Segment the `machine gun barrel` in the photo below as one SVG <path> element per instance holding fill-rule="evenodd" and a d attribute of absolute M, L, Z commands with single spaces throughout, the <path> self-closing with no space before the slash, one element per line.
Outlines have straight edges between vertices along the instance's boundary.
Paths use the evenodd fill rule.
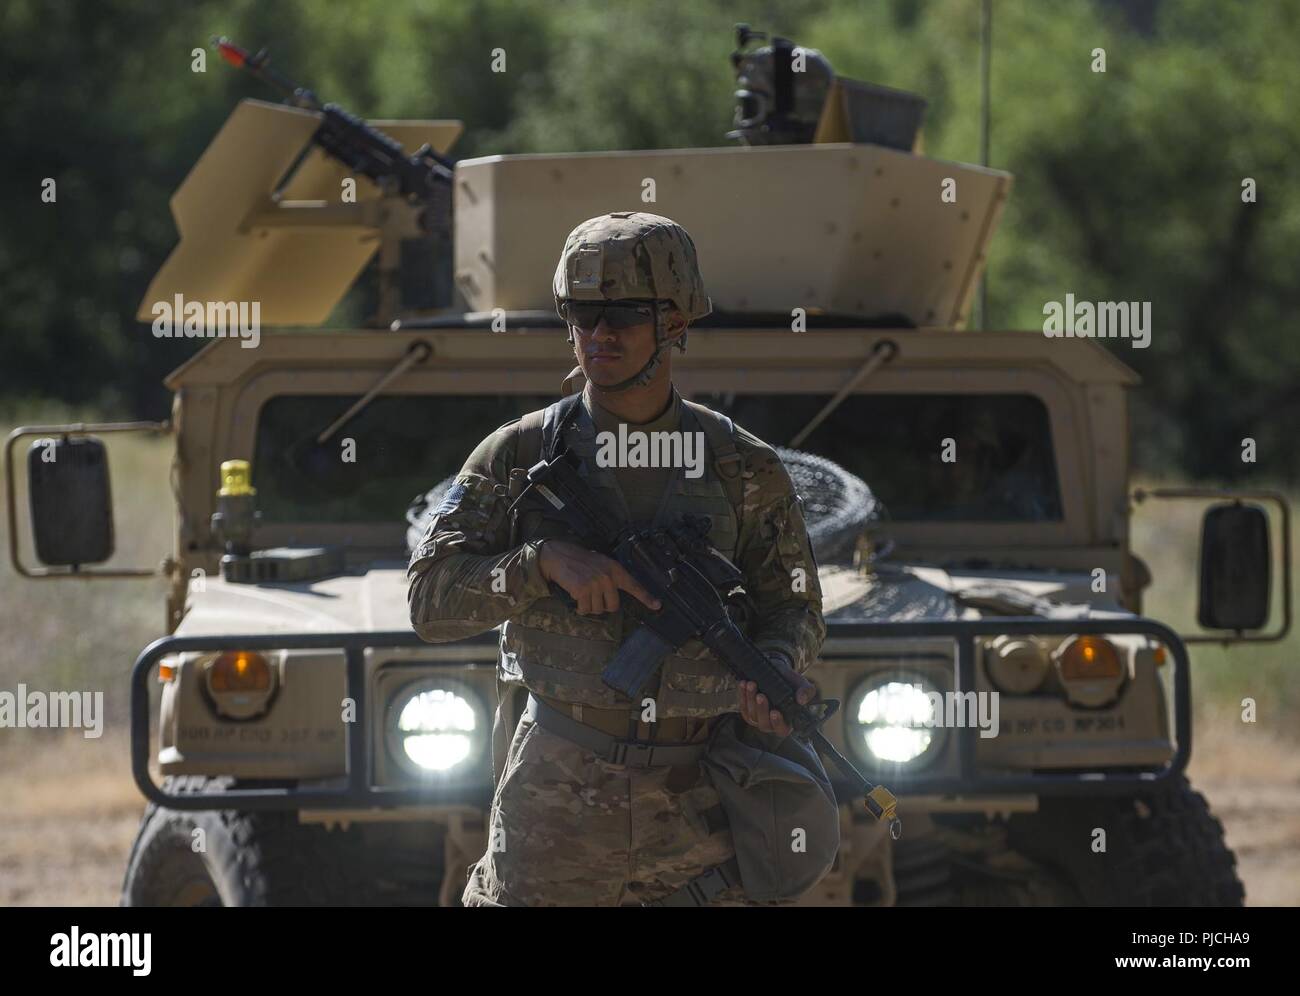
<path fill-rule="evenodd" d="M 352 171 L 366 176 L 383 189 L 395 191 L 413 200 L 428 202 L 441 195 L 449 211 L 449 191 L 453 174 L 453 163 L 426 144 L 409 157 L 399 143 L 335 104 L 323 104 L 311 90 L 300 86 L 271 66 L 269 52 L 264 48 L 253 54 L 222 37 L 214 39 L 214 45 L 223 59 L 236 68 L 246 71 L 284 94 L 291 105 L 321 113 L 321 123 L 312 141 Z"/>
<path fill-rule="evenodd" d="M 313 110 L 322 110 L 322 105 L 313 92 L 299 86 L 271 66 L 269 52 L 264 48 L 253 54 L 231 42 L 225 37 L 213 38 L 213 44 L 222 58 L 233 67 L 246 71 L 285 94 L 289 102 L 297 106 Z"/>

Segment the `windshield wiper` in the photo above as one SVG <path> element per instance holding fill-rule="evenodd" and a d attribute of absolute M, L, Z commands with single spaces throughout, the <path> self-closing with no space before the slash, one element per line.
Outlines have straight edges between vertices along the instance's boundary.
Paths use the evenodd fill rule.
<path fill-rule="evenodd" d="M 848 381 L 798 433 L 788 443 L 789 448 L 796 449 L 868 376 L 885 363 L 893 359 L 898 351 L 898 346 L 891 340 L 879 340 L 872 349 L 867 359 Z"/>
<path fill-rule="evenodd" d="M 368 391 L 316 437 L 316 445 L 322 444 L 363 409 L 393 381 L 415 365 L 425 361 L 434 351 L 427 342 L 417 341 L 410 346 L 400 361 L 395 365 Z"/>

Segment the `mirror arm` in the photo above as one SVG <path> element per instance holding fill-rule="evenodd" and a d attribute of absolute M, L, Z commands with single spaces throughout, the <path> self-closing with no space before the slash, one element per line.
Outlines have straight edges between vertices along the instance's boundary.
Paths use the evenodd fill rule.
<path fill-rule="evenodd" d="M 15 473 L 14 449 L 18 440 L 27 437 L 51 437 L 116 432 L 141 431 L 161 434 L 170 432 L 174 429 L 170 421 L 154 422 L 139 421 L 119 423 L 79 423 L 44 426 L 21 426 L 14 429 L 6 439 L 4 455 L 5 499 L 10 560 L 19 575 L 34 580 L 60 578 L 127 578 L 156 577 L 171 558 L 166 558 L 159 567 L 147 569 L 67 570 L 29 567 L 22 563 L 19 551 L 17 501 L 17 487 Z"/>
<path fill-rule="evenodd" d="M 1280 516 L 1281 554 L 1282 621 L 1280 628 L 1272 633 L 1258 635 L 1245 635 L 1239 630 L 1235 636 L 1189 635 L 1179 634 L 1185 643 L 1219 643 L 1225 645 L 1237 642 L 1278 642 L 1286 637 L 1292 625 L 1292 597 L 1290 513 L 1285 494 L 1269 490 L 1254 491 L 1192 487 L 1182 488 L 1158 488 L 1146 489 L 1138 487 L 1130 494 L 1134 505 L 1139 505 L 1149 499 L 1176 499 L 1181 498 L 1271 502 L 1277 507 Z"/>

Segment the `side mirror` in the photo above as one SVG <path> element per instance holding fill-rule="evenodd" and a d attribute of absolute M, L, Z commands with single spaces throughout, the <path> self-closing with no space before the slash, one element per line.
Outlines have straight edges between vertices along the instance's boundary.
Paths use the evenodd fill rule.
<path fill-rule="evenodd" d="M 1200 582 L 1197 620 L 1203 628 L 1243 631 L 1263 629 L 1269 617 L 1271 572 L 1268 518 L 1261 506 L 1235 503 L 1213 506 L 1204 515 L 1200 555 Z"/>
<path fill-rule="evenodd" d="M 28 450 L 28 484 L 31 517 L 37 558 L 46 565 L 79 567 L 84 564 L 102 563 L 113 555 L 114 543 L 110 484 L 106 448 L 98 437 L 66 437 L 37 439 Z"/>

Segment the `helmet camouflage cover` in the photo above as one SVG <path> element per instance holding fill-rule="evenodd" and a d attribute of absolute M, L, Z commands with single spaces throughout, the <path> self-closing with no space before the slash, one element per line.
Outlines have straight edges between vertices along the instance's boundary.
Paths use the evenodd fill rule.
<path fill-rule="evenodd" d="M 629 299 L 654 299 L 671 301 L 690 322 L 712 313 L 711 301 L 705 292 L 695 246 L 686 229 L 666 217 L 640 212 L 616 212 L 584 221 L 569 234 L 555 272 L 553 288 L 557 312 L 563 299 L 586 301 Z"/>

